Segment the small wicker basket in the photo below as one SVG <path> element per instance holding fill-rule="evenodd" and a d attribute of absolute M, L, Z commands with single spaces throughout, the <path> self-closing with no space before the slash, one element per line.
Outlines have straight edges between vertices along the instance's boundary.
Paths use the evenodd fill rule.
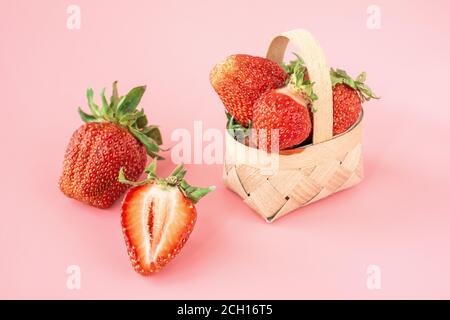
<path fill-rule="evenodd" d="M 333 137 L 333 113 L 332 88 L 329 70 L 323 51 L 310 33 L 304 30 L 299 29 L 286 32 L 275 37 L 271 42 L 266 57 L 271 60 L 281 64 L 289 40 L 293 43 L 304 61 L 311 81 L 314 82 L 314 90 L 318 97 L 313 106 L 318 110 L 313 115 L 313 137 L 312 144 L 291 150 L 282 151 L 278 154 L 269 154 L 264 151 L 247 146 L 235 140 L 230 134 L 226 134 L 226 147 L 223 178 L 227 187 L 243 198 L 245 202 L 267 221 L 271 222 L 300 207 L 304 206 L 359 183 L 363 176 L 362 156 L 361 151 L 363 113 L 357 122 L 348 130 L 344 133 Z"/>

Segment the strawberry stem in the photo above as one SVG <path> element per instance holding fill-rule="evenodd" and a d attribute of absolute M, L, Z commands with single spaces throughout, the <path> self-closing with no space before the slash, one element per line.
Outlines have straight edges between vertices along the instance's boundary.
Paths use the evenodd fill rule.
<path fill-rule="evenodd" d="M 78 111 L 83 122 L 111 122 L 123 126 L 146 148 L 147 154 L 154 158 L 164 159 L 157 154 L 161 150 L 160 146 L 163 142 L 159 128 L 154 125 L 148 125 L 148 120 L 143 109 L 137 111 L 137 107 L 147 87 L 143 86 L 136 87 L 130 90 L 127 95 L 120 98 L 117 87 L 117 80 L 113 84 L 112 96 L 109 103 L 105 96 L 105 89 L 102 90 L 100 95 L 102 103 L 102 108 L 95 104 L 93 96 L 94 92 L 90 87 L 87 91 L 87 95 L 88 105 L 92 115 L 86 113 L 80 109 Z"/>
<path fill-rule="evenodd" d="M 191 186 L 184 180 L 182 180 L 179 185 L 182 190 L 187 197 L 192 200 L 194 204 L 198 202 L 201 198 L 205 196 L 209 193 L 215 190 L 217 188 L 214 186 L 204 187 L 197 187 Z"/>
<path fill-rule="evenodd" d="M 315 85 L 308 80 L 304 80 L 307 74 L 307 70 L 303 60 L 295 53 L 293 53 L 298 59 L 291 61 L 287 64 L 282 63 L 281 66 L 290 76 L 288 79 L 286 84 L 296 88 L 298 91 L 303 93 L 310 102 L 317 100 L 317 96 L 313 91 L 313 85 Z M 362 102 L 368 101 L 371 99 L 379 99 L 365 83 L 367 76 L 365 72 L 360 73 L 356 79 L 357 80 L 352 79 L 345 70 L 330 68 L 330 75 L 333 87 L 339 83 L 347 85 L 357 91 Z M 314 113 L 315 110 L 311 109 Z"/>
<path fill-rule="evenodd" d="M 356 79 L 356 80 L 352 79 L 347 73 L 346 71 L 339 69 L 335 69 L 331 68 L 330 75 L 333 88 L 337 84 L 344 84 L 348 86 L 357 91 L 360 98 L 362 102 L 368 101 L 371 99 L 380 99 L 372 91 L 368 86 L 364 84 L 367 76 L 365 72 L 360 73 Z"/>
<path fill-rule="evenodd" d="M 284 69 L 290 76 L 287 80 L 286 85 L 290 86 L 293 90 L 299 94 L 312 106 L 312 102 L 318 99 L 317 95 L 314 93 L 313 88 L 314 83 L 309 80 L 307 76 L 307 69 L 304 62 L 302 58 L 295 53 L 292 53 L 298 58 L 292 61 L 288 64 L 281 64 Z"/>
<path fill-rule="evenodd" d="M 201 198 L 205 196 L 212 191 L 215 190 L 215 186 L 203 187 L 197 187 L 189 185 L 184 178 L 187 172 L 183 165 L 184 164 L 179 164 L 167 178 L 159 178 L 156 174 L 156 170 L 157 160 L 155 159 L 146 167 L 145 171 L 147 174 L 147 178 L 141 181 L 137 182 L 131 181 L 126 179 L 123 167 L 119 172 L 118 181 L 122 183 L 127 184 L 134 186 L 139 186 L 147 184 L 153 181 L 159 184 L 171 186 L 180 188 L 180 189 L 186 197 L 190 199 L 193 203 L 197 203 Z"/>
<path fill-rule="evenodd" d="M 124 172 L 124 168 L 122 167 L 121 167 L 119 172 L 118 181 L 121 183 L 130 185 L 135 187 L 147 184 L 150 180 L 148 179 L 138 182 L 132 181 L 127 179 Z"/>
<path fill-rule="evenodd" d="M 231 136 L 235 137 L 233 138 L 238 138 L 239 141 L 244 141 L 245 138 L 250 136 L 252 127 L 252 123 L 250 122 L 248 126 L 249 127 L 245 127 L 235 119 L 232 115 L 227 112 L 226 111 L 227 122 L 226 127 Z"/>

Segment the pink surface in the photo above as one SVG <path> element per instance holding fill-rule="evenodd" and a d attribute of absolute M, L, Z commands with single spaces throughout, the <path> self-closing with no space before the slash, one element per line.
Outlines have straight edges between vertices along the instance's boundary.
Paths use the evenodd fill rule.
<path fill-rule="evenodd" d="M 381 10 L 381 30 L 369 30 L 366 25 L 368 1 L 284 1 L 275 6 L 273 1 L 116 1 L 74 1 L 81 9 L 81 29 L 69 31 L 66 27 L 68 1 L 13 1 L 0 2 L 0 84 L 2 100 L 2 155 L 0 159 L 2 212 L 0 227 L 0 298 L 308 298 L 450 298 L 450 173 L 448 84 L 450 45 L 449 1 L 376 1 Z M 277 33 L 298 27 L 309 29 L 320 41 L 332 65 L 344 68 L 354 75 L 361 70 L 369 72 L 368 82 L 383 100 L 366 104 L 364 147 L 366 178 L 361 185 L 293 213 L 269 226 L 222 185 L 220 165 L 189 165 L 188 180 L 195 184 L 215 184 L 219 188 L 198 205 L 199 217 L 197 226 L 182 253 L 161 273 L 153 277 L 141 277 L 130 268 L 119 222 L 119 203 L 107 211 L 91 208 L 64 197 L 57 187 L 64 151 L 70 135 L 81 123 L 76 111 L 77 106 L 86 106 L 85 91 L 88 85 L 98 90 L 118 79 L 123 90 L 145 83 L 149 88 L 142 102 L 152 122 L 160 124 L 169 145 L 171 132 L 179 127 L 193 130 L 193 120 L 202 120 L 204 128 L 222 128 L 224 124 L 223 108 L 208 82 L 209 69 L 226 55 L 237 52 L 263 55 L 270 38 Z M 68 290 L 66 267 L 79 264 L 81 271 L 81 290 Z M 366 267 L 377 264 L 381 270 L 381 290 L 368 290 Z M 171 160 L 160 163 L 161 174 L 172 170 Z"/>

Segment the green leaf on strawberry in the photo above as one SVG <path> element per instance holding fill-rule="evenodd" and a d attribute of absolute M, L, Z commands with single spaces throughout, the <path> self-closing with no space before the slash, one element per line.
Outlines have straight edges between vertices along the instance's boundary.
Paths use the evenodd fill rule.
<path fill-rule="evenodd" d="M 226 111 L 227 122 L 226 127 L 231 136 L 235 138 L 237 140 L 241 142 L 243 142 L 248 138 L 250 137 L 252 128 L 252 122 L 248 123 L 248 127 L 245 127 L 235 119 L 232 115 L 227 112 Z"/>
<path fill-rule="evenodd" d="M 365 72 L 363 72 L 354 80 L 343 70 L 339 69 L 335 69 L 331 68 L 330 75 L 333 88 L 337 84 L 344 84 L 348 86 L 357 91 L 360 98 L 362 102 L 368 101 L 371 99 L 379 99 L 365 83 L 367 76 Z"/>
<path fill-rule="evenodd" d="M 157 153 L 160 149 L 157 143 L 152 139 L 137 129 L 136 129 L 131 126 L 127 128 L 129 129 L 129 130 L 137 140 L 138 140 L 144 145 L 146 149 L 148 154 L 152 157 L 157 157 L 161 159 L 163 157 L 159 157 Z"/>
<path fill-rule="evenodd" d="M 189 184 L 187 182 L 184 178 L 187 172 L 183 165 L 183 164 L 178 165 L 173 171 L 167 178 L 159 178 L 156 174 L 157 159 L 155 159 L 146 167 L 145 171 L 147 174 L 147 178 L 142 181 L 136 182 L 128 180 L 125 176 L 123 168 L 121 168 L 119 174 L 118 181 L 122 183 L 127 184 L 134 186 L 139 186 L 147 184 L 152 181 L 156 181 L 156 183 L 163 185 L 178 186 L 185 196 L 191 200 L 194 204 L 198 202 L 201 198 L 205 196 L 212 191 L 215 190 L 215 186 L 203 187 L 196 187 Z"/>
<path fill-rule="evenodd" d="M 121 102 L 118 106 L 117 111 L 120 114 L 124 114 L 131 113 L 135 111 L 146 89 L 146 86 L 139 86 L 141 87 L 136 87 L 130 90 L 130 91 Z"/>
<path fill-rule="evenodd" d="M 95 117 L 97 117 L 101 116 L 99 109 L 99 107 L 94 103 L 93 98 L 93 89 L 91 88 L 90 87 L 87 91 L 87 93 L 88 105 L 92 113 Z"/>
<path fill-rule="evenodd" d="M 78 112 L 83 121 L 84 122 L 88 123 L 89 122 L 99 122 L 98 118 L 92 115 L 90 115 L 86 113 L 79 107 L 78 110 Z"/>
<path fill-rule="evenodd" d="M 150 125 L 145 127 L 140 130 L 146 135 L 156 141 L 158 145 L 161 145 L 162 143 L 163 142 L 161 133 L 157 125 Z"/>
<path fill-rule="evenodd" d="M 318 96 L 314 93 L 313 88 L 314 83 L 310 81 L 308 76 L 306 67 L 303 59 L 295 53 L 293 53 L 297 59 L 292 61 L 287 64 L 281 64 L 284 70 L 288 73 L 289 77 L 286 81 L 286 84 L 292 88 L 305 98 L 310 105 L 312 105 L 312 102 L 318 99 Z M 315 112 L 314 108 L 310 109 Z"/>
<path fill-rule="evenodd" d="M 292 61 L 287 64 L 282 63 L 281 65 L 283 68 L 290 76 L 287 81 L 287 83 L 292 85 L 305 94 L 305 95 L 311 102 L 317 100 L 318 96 L 314 93 L 313 88 L 314 83 L 310 82 L 307 76 L 307 70 L 303 60 L 298 55 L 294 53 L 297 59 Z M 357 80 L 352 79 L 345 70 L 330 68 L 330 76 L 333 88 L 338 83 L 346 85 L 356 90 L 358 93 L 362 102 L 372 99 L 379 99 L 365 83 L 367 76 L 365 72 L 360 73 L 356 79 Z M 313 112 L 316 111 L 312 109 Z"/>
<path fill-rule="evenodd" d="M 118 95 L 117 81 L 114 81 L 113 84 L 113 90 L 112 95 L 110 99 L 110 109 L 115 112 L 117 110 L 117 106 L 120 100 L 119 93 Z"/>
<path fill-rule="evenodd" d="M 126 95 L 121 97 L 118 92 L 116 80 L 113 84 L 112 94 L 109 103 L 105 96 L 105 88 L 100 93 L 102 104 L 101 108 L 95 103 L 93 98 L 94 92 L 90 87 L 87 91 L 87 98 L 89 108 L 92 114 L 88 114 L 79 108 L 79 112 L 81 119 L 85 122 L 111 122 L 122 126 L 127 129 L 136 139 L 144 145 L 148 154 L 152 157 L 162 159 L 158 154 L 161 149 L 159 146 L 163 143 L 160 130 L 156 125 L 148 125 L 148 120 L 143 109 L 137 111 L 137 107 L 146 89 L 146 85 L 133 88 Z"/>
<path fill-rule="evenodd" d="M 148 120 L 145 114 L 141 115 L 139 115 L 136 120 L 136 124 L 139 129 L 145 128 L 147 126 L 148 122 Z"/>

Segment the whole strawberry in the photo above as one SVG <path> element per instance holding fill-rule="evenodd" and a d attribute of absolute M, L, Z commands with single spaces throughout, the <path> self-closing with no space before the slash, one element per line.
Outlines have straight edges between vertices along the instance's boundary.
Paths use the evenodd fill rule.
<path fill-rule="evenodd" d="M 252 120 L 253 116 L 253 107 L 256 100 L 265 92 L 269 90 L 278 88 L 284 85 L 288 75 L 278 64 L 265 58 L 241 54 L 228 56 L 225 61 L 215 66 L 210 74 L 210 82 L 222 101 L 228 113 L 242 125 L 246 128 Z"/>
<path fill-rule="evenodd" d="M 332 84 L 333 102 L 333 134 L 336 135 L 340 134 L 348 130 L 352 125 L 356 123 L 360 116 L 362 111 L 362 103 L 371 99 L 380 99 L 376 97 L 368 86 L 364 84 L 366 77 L 366 73 L 362 72 L 354 81 L 344 70 L 331 68 L 330 75 Z M 308 80 L 309 78 L 304 62 L 298 55 L 297 59 L 287 64 L 282 64 L 283 68 L 291 78 L 297 68 L 304 69 L 305 79 Z"/>
<path fill-rule="evenodd" d="M 255 104 L 254 120 L 252 124 L 253 132 L 252 139 L 254 144 L 259 148 L 268 151 L 273 151 L 286 149 L 299 144 L 306 140 L 310 134 L 312 126 L 309 111 L 304 100 L 299 97 L 294 93 L 290 93 L 281 89 L 278 89 L 265 92 Z"/>
<path fill-rule="evenodd" d="M 156 176 L 156 159 L 146 169 L 148 176 L 146 180 L 139 182 L 133 182 L 126 179 L 124 171 L 120 170 L 119 181 L 133 186 L 126 195 L 122 204 L 121 223 L 129 257 L 133 267 L 137 272 L 144 275 L 151 274 L 160 270 L 178 254 L 188 239 L 194 227 L 197 217 L 195 204 L 204 196 L 216 188 L 212 187 L 202 188 L 190 186 L 184 179 L 186 172 L 182 165 L 178 166 L 169 177 L 164 179 Z"/>
<path fill-rule="evenodd" d="M 162 142 L 159 130 L 156 126 L 147 126 L 147 119 L 143 110 L 137 111 L 137 106 L 145 90 L 144 86 L 134 88 L 125 96 L 119 98 L 116 81 L 113 85 L 113 94 L 109 103 L 105 97 L 103 89 L 101 94 L 102 102 L 101 108 L 94 103 L 92 89 L 88 89 L 87 94 L 88 102 L 92 115 L 87 114 L 80 109 L 78 110 L 82 120 L 86 123 L 76 130 L 72 136 L 66 150 L 63 167 L 63 171 L 59 181 L 59 187 L 65 195 L 90 205 L 101 208 L 109 208 L 119 196 L 127 190 L 127 186 L 117 180 L 120 168 L 123 167 L 128 177 L 133 180 L 138 179 L 143 172 L 147 161 L 147 154 L 155 158 Z"/>
<path fill-rule="evenodd" d="M 333 89 L 333 134 L 336 135 L 340 134 L 348 130 L 360 117 L 362 110 L 362 103 L 371 99 L 372 98 L 379 99 L 372 92 L 370 88 L 364 84 L 366 77 L 366 73 L 364 72 L 359 75 L 355 81 L 343 70 L 337 69 L 331 69 L 330 73 Z"/>
<path fill-rule="evenodd" d="M 283 88 L 267 91 L 255 102 L 252 126 L 253 131 L 252 138 L 253 143 L 259 148 L 268 151 L 274 151 L 286 149 L 300 144 L 306 140 L 311 134 L 312 127 L 310 111 L 310 104 L 317 98 L 312 91 L 312 84 L 306 76 L 306 69 L 300 62 L 292 66 L 292 72 L 288 84 Z"/>

